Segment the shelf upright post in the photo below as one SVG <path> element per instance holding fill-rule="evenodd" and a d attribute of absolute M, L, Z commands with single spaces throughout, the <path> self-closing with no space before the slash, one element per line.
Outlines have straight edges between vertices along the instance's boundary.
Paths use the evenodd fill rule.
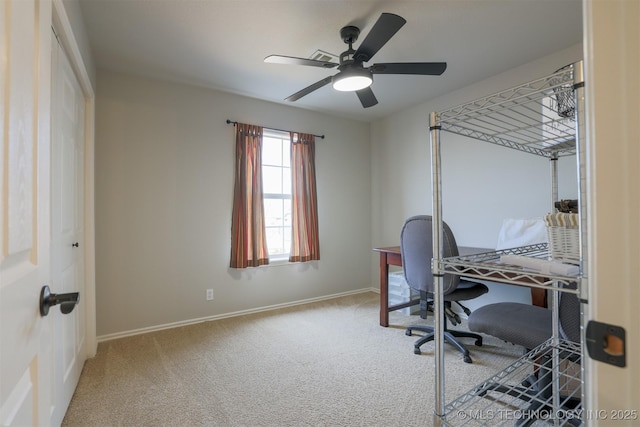
<path fill-rule="evenodd" d="M 586 195 L 588 190 L 587 183 L 587 163 L 585 109 L 585 87 L 583 61 L 579 61 L 573 64 L 573 80 L 575 107 L 575 128 L 576 154 L 578 181 L 578 195 L 579 241 L 580 247 L 579 254 L 579 296 L 581 303 L 581 310 L 582 328 L 588 320 L 584 311 L 584 304 L 588 302 L 588 241 L 586 236 L 587 226 L 587 209 L 588 203 Z M 586 391 L 589 380 L 588 373 L 585 369 L 585 357 L 588 353 L 583 331 L 582 335 L 581 352 L 582 357 L 581 370 L 581 398 L 583 414 L 588 412 Z"/>
<path fill-rule="evenodd" d="M 587 222 L 587 177 L 586 141 L 585 106 L 585 95 L 583 65 L 583 60 L 573 64 L 573 68 L 575 107 L 575 123 L 576 155 L 578 179 L 578 203 L 580 251 L 580 275 L 581 279 L 579 296 L 583 302 L 588 301 L 587 277 L 588 265 L 588 243 L 586 238 Z"/>
<path fill-rule="evenodd" d="M 559 363 L 559 354 L 558 350 L 559 340 L 559 326 L 558 322 L 559 306 L 559 291 L 555 289 L 551 291 L 551 306 L 553 311 L 552 320 L 552 334 L 553 340 L 552 361 L 553 370 L 552 371 L 552 402 L 554 408 L 559 407 L 559 373 L 558 369 Z M 558 190 L 558 159 L 559 157 L 557 152 L 552 152 L 549 158 L 550 162 L 551 182 L 551 208 L 550 212 L 555 212 L 555 202 L 559 201 Z M 554 425 L 557 425 L 557 420 L 554 416 Z M 554 287 L 558 286 L 556 281 Z"/>
<path fill-rule="evenodd" d="M 550 163 L 551 183 L 551 208 L 550 212 L 555 212 L 555 202 L 559 201 L 558 190 L 558 161 L 559 157 L 557 152 L 552 152 L 549 158 Z"/>
<path fill-rule="evenodd" d="M 441 195 L 442 186 L 441 181 L 440 125 L 438 116 L 436 112 L 432 112 L 429 117 L 431 154 L 431 172 L 432 176 L 431 183 L 432 206 L 433 250 L 432 271 L 434 279 L 434 333 L 435 355 L 435 399 L 434 426 L 438 427 L 442 425 L 444 414 L 444 396 L 445 392 L 444 375 L 444 327 L 443 323 L 444 303 L 443 291 L 444 287 L 443 271 L 441 263 L 443 253 L 442 234 L 443 227 Z"/>

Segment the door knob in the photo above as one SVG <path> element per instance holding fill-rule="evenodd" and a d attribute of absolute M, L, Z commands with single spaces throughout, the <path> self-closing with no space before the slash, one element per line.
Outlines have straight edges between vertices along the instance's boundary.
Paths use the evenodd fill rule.
<path fill-rule="evenodd" d="M 47 316 L 51 307 L 59 304 L 62 313 L 67 314 L 71 313 L 79 301 L 79 292 L 60 294 L 51 293 L 49 287 L 46 285 L 42 287 L 40 295 L 40 312 L 41 316 Z"/>
<path fill-rule="evenodd" d="M 75 248 L 79 247 L 79 243 L 77 242 L 74 243 L 70 246 L 75 247 L 77 247 Z"/>

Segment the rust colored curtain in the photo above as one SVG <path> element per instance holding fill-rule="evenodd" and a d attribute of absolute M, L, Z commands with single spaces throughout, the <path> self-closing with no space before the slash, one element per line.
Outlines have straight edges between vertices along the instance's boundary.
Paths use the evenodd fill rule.
<path fill-rule="evenodd" d="M 312 134 L 295 133 L 291 132 L 291 163 L 292 185 L 292 240 L 289 262 L 303 262 L 320 259 L 317 206 L 315 162 L 315 138 Z"/>
<path fill-rule="evenodd" d="M 232 214 L 231 247 L 231 255 L 230 268 L 238 268 L 254 267 L 269 263 L 264 220 L 262 180 L 262 141 L 263 127 L 238 123 L 236 127 L 236 152 L 234 197 Z"/>

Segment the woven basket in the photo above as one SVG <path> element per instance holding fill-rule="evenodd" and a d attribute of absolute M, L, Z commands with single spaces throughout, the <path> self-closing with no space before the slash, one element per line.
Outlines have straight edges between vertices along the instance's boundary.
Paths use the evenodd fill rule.
<path fill-rule="evenodd" d="M 549 84 L 553 86 L 555 104 L 552 108 L 557 112 L 559 116 L 567 118 L 573 118 L 575 115 L 575 101 L 573 89 L 573 81 L 567 81 L 567 75 L 563 75 L 561 76 L 556 76 L 549 79 Z M 568 69 L 573 70 L 573 65 L 570 64 L 557 70 L 556 72 L 564 71 Z"/>
<path fill-rule="evenodd" d="M 548 241 L 552 259 L 564 263 L 579 264 L 580 258 L 580 243 L 579 239 L 578 214 L 572 213 L 552 213 L 545 216 L 545 222 L 547 230 Z"/>

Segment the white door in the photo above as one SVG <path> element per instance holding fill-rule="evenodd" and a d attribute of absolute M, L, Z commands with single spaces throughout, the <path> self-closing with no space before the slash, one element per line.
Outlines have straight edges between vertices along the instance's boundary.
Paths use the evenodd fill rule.
<path fill-rule="evenodd" d="M 55 293 L 80 292 L 80 302 L 71 313 L 65 315 L 59 309 L 52 309 L 49 315 L 53 324 L 54 353 L 53 366 L 54 377 L 52 392 L 54 407 L 52 421 L 56 424 L 61 422 L 79 379 L 86 353 L 84 348 L 85 338 L 85 305 L 82 300 L 84 287 L 84 187 L 83 160 L 85 108 L 83 94 L 67 56 L 54 35 L 52 39 L 52 117 L 51 174 L 52 178 L 51 269 L 51 290 Z"/>
<path fill-rule="evenodd" d="M 82 93 L 69 64 L 51 33 L 52 5 L 51 1 L 1 0 L 0 5 L 0 20 L 3 24 L 0 34 L 0 163 L 0 426 L 56 425 L 60 424 L 77 383 L 87 352 L 84 348 L 86 327 L 84 303 L 79 304 L 71 314 L 63 315 L 56 306 L 45 317 L 40 316 L 39 303 L 41 288 L 47 284 L 55 294 L 84 290 L 84 219 L 83 215 L 84 103 Z"/>
<path fill-rule="evenodd" d="M 587 106 L 586 125 L 588 142 L 587 183 L 589 190 L 588 225 L 589 247 L 589 269 L 588 319 L 623 328 L 626 332 L 624 355 L 626 360 L 624 368 L 588 357 L 585 361 L 587 391 L 588 426 L 640 426 L 640 311 L 637 306 L 640 299 L 640 222 L 638 218 L 640 205 L 640 145 L 638 135 L 640 117 L 640 2 L 633 0 L 604 1 L 600 0 L 584 0 L 585 28 L 585 87 Z M 599 337 L 592 341 L 603 349 L 605 340 Z M 620 350 L 616 350 L 611 356 L 618 356 Z"/>
<path fill-rule="evenodd" d="M 41 286 L 49 284 L 50 272 L 50 107 L 51 3 L 17 0 L 1 0 L 0 5 L 0 138 L 0 292 L 0 424 L 6 426 L 47 425 L 51 423 L 52 355 L 50 318 L 42 318 L 39 313 L 39 297 Z"/>

